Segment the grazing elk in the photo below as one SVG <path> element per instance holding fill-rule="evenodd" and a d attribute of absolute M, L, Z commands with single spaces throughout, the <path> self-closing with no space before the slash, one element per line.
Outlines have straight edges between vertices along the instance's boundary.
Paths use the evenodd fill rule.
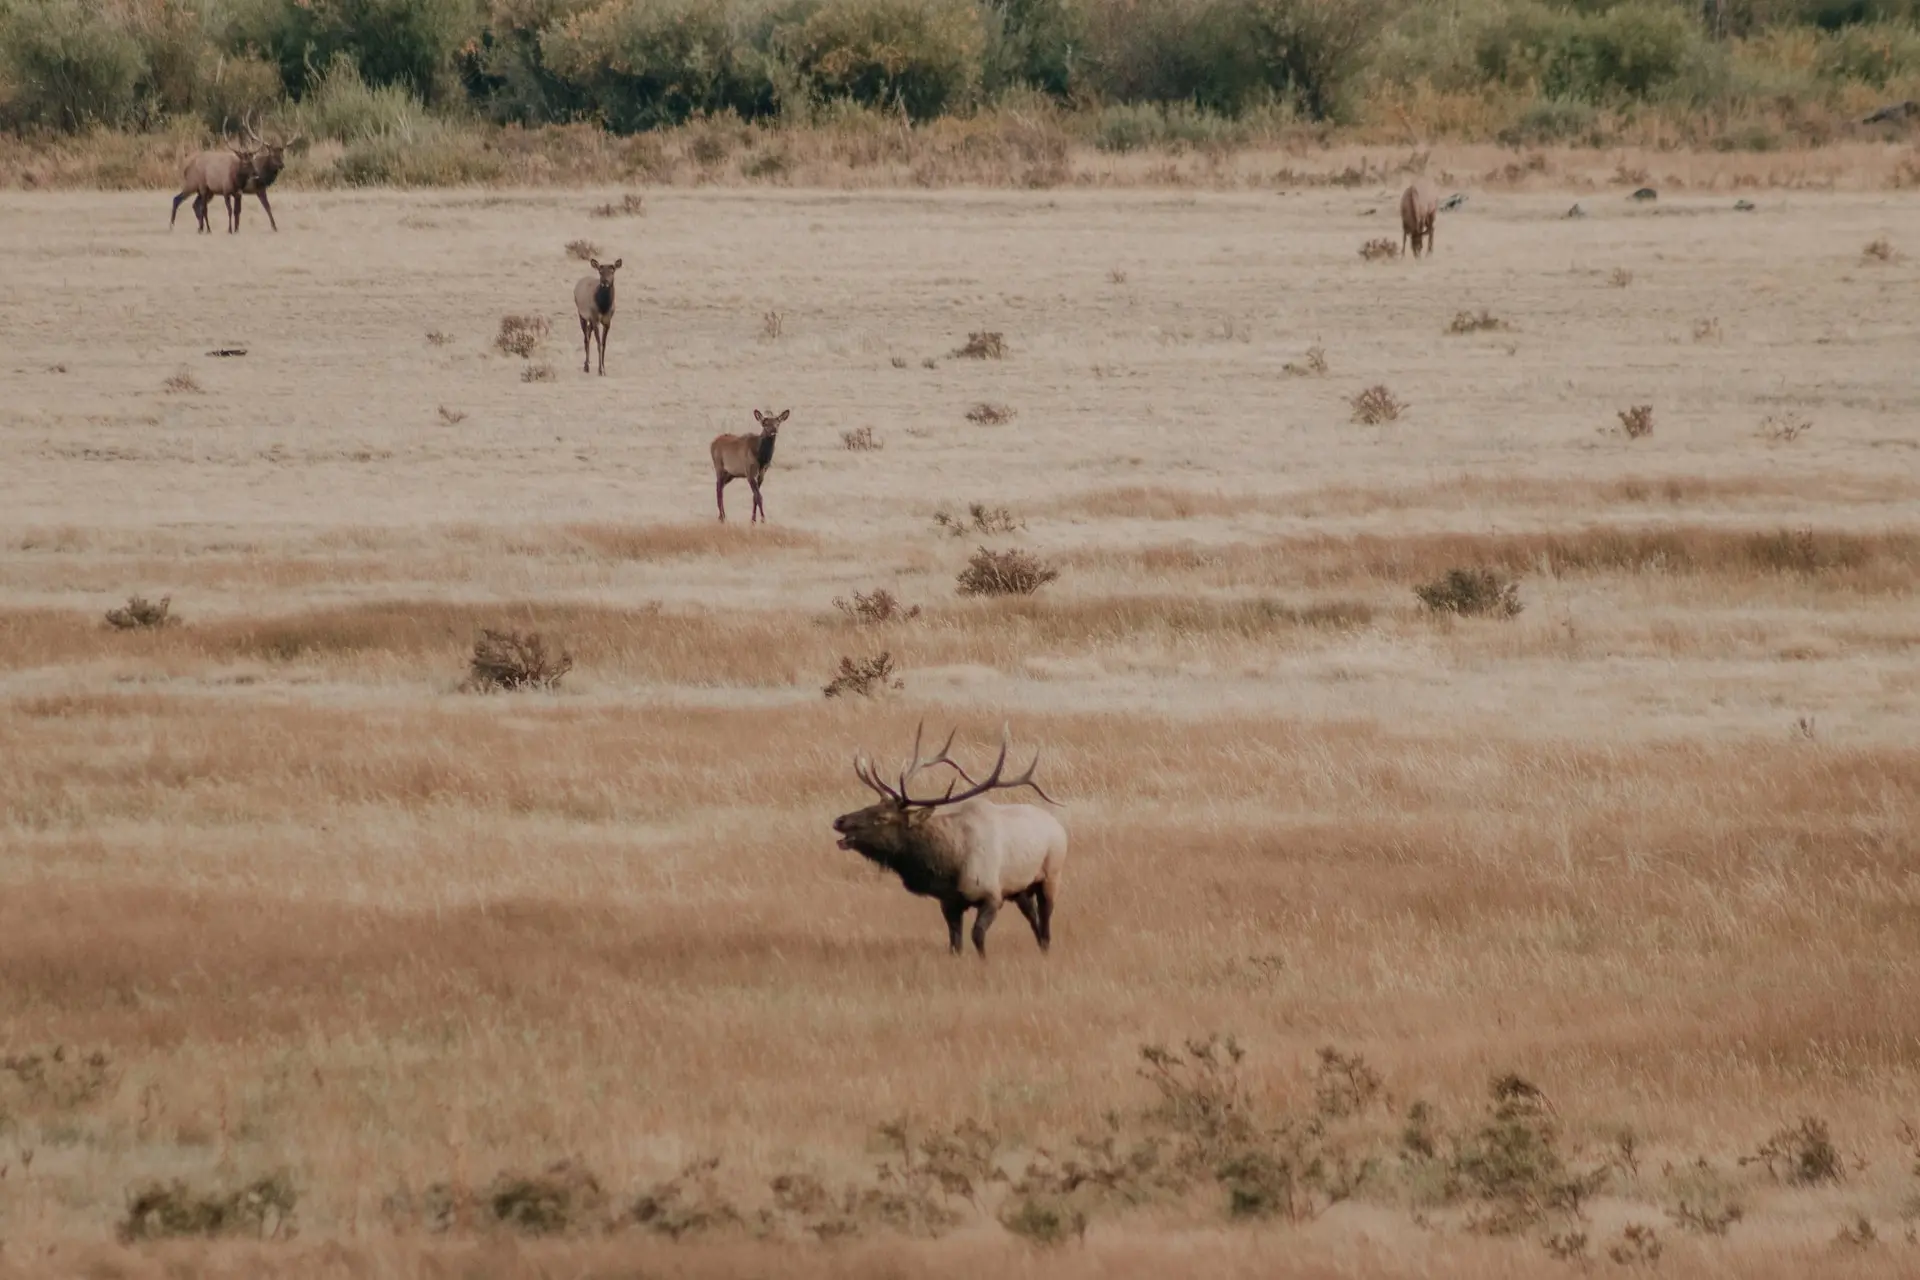
<path fill-rule="evenodd" d="M 977 782 L 949 757 L 953 733 L 937 755 L 923 760 L 918 728 L 911 760 L 893 787 L 881 780 L 873 764 L 857 752 L 854 764 L 857 778 L 882 798 L 877 804 L 836 818 L 832 828 L 842 836 L 838 844 L 897 874 L 910 893 L 939 900 L 949 931 L 950 951 L 960 955 L 965 912 L 972 907 L 977 913 L 970 937 L 983 961 L 985 937 L 1004 900 L 1014 902 L 1028 921 L 1043 953 L 1051 949 L 1051 922 L 1068 848 L 1067 832 L 1052 814 L 1032 804 L 995 805 L 977 799 L 993 791 L 1030 787 L 1050 804 L 1056 803 L 1032 779 L 1039 755 L 1018 778 L 1002 781 L 1009 743 L 1004 724 L 999 756 L 984 781 Z M 919 800 L 908 789 L 916 774 L 938 765 L 947 765 L 969 786 L 956 795 L 957 780 L 942 794 Z"/>
<path fill-rule="evenodd" d="M 590 372 L 593 341 L 596 334 L 599 340 L 599 374 L 604 376 L 605 343 L 615 305 L 615 273 L 623 264 L 623 258 L 605 266 L 596 259 L 590 259 L 590 265 L 597 274 L 581 278 L 577 283 L 574 293 L 583 339 L 583 372 Z"/>
<path fill-rule="evenodd" d="M 724 491 L 726 486 L 733 478 L 746 478 L 752 491 L 752 508 L 749 521 L 765 520 L 761 486 L 773 459 L 777 432 L 792 412 L 788 408 L 777 415 L 755 410 L 753 416 L 762 427 L 759 434 L 720 434 L 713 439 L 709 450 L 716 476 L 716 498 L 720 521 L 725 522 Z"/>
<path fill-rule="evenodd" d="M 1427 178 L 1419 177 L 1403 193 L 1400 208 L 1403 231 L 1403 252 L 1410 238 L 1413 255 L 1419 257 L 1424 247 L 1427 253 L 1433 252 L 1435 224 L 1439 205 L 1438 192 Z"/>

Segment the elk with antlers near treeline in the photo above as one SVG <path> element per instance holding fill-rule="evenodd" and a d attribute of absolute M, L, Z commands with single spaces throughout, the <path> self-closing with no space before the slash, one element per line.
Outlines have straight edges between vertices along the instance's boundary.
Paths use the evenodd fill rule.
<path fill-rule="evenodd" d="M 746 478 L 752 491 L 752 506 L 750 521 L 765 519 L 761 488 L 764 477 L 772 462 L 778 429 L 789 418 L 791 410 L 787 409 L 776 415 L 755 410 L 753 416 L 762 428 L 758 434 L 719 434 L 709 446 L 716 477 L 716 498 L 720 521 L 725 521 L 724 490 L 732 478 Z"/>
<path fill-rule="evenodd" d="M 1420 257 L 1423 247 L 1428 254 L 1433 251 L 1435 226 L 1439 204 L 1438 191 L 1428 179 L 1423 176 L 1416 179 L 1403 193 L 1400 206 L 1403 229 L 1403 251 L 1410 238 L 1413 256 Z"/>
<path fill-rule="evenodd" d="M 971 907 L 977 912 L 971 934 L 973 945 L 983 960 L 985 937 L 1004 900 L 1013 902 L 1027 919 L 1043 953 L 1050 949 L 1052 916 L 1067 853 L 1067 832 L 1052 814 L 1032 804 L 995 805 L 979 799 L 992 791 L 1030 787 L 1050 804 L 1056 803 L 1033 780 L 1039 754 L 1020 777 L 1002 780 L 1009 744 L 1004 725 L 999 755 L 985 779 L 977 783 L 949 754 L 954 734 L 933 758 L 921 758 L 921 731 L 917 729 L 912 758 L 892 787 L 882 780 L 873 764 L 857 752 L 854 765 L 857 778 L 882 798 L 878 803 L 836 818 L 832 828 L 842 836 L 838 844 L 897 874 L 910 893 L 938 899 L 948 926 L 951 952 L 961 954 L 964 916 Z M 943 793 L 923 799 L 912 797 L 908 788 L 917 774 L 941 764 L 959 776 Z M 969 785 L 956 794 L 960 780 Z"/>
<path fill-rule="evenodd" d="M 622 258 L 604 266 L 596 259 L 590 259 L 589 264 L 596 274 L 581 278 L 576 284 L 574 295 L 583 337 L 583 372 L 590 372 L 594 339 L 597 335 L 599 343 L 599 374 L 604 375 L 605 347 L 615 304 L 615 274 L 624 263 Z"/>
<path fill-rule="evenodd" d="M 246 192 L 257 195 L 275 231 L 278 227 L 264 193 L 284 166 L 284 151 L 299 140 L 298 136 L 276 143 L 267 142 L 253 128 L 250 116 L 243 122 L 254 144 L 243 148 L 223 129 L 224 150 L 203 151 L 189 158 L 183 168 L 183 188 L 173 199 L 169 225 L 174 225 L 179 205 L 191 195 L 199 232 L 211 232 L 207 211 L 211 197 L 219 196 L 227 213 L 228 232 L 238 232 L 241 200 Z"/>

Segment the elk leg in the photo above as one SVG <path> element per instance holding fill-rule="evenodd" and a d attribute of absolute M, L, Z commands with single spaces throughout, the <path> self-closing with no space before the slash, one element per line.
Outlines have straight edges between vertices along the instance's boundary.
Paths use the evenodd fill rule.
<path fill-rule="evenodd" d="M 963 952 L 962 935 L 965 914 L 969 905 L 962 899 L 942 899 L 941 907 L 949 930 L 950 952 L 957 956 Z"/>
<path fill-rule="evenodd" d="M 1055 889 L 1052 881 L 1042 881 L 1036 888 L 1034 892 L 1038 902 L 1038 940 L 1043 952 L 1050 951 L 1051 935 L 1051 922 L 1054 906 Z"/>
<path fill-rule="evenodd" d="M 1010 900 L 1017 905 L 1028 922 L 1038 942 L 1045 946 L 1037 899 L 1039 889 L 1035 886 L 1012 896 Z"/>
<path fill-rule="evenodd" d="M 724 490 L 727 484 L 733 476 L 727 475 L 720 475 L 716 481 L 716 496 L 719 513 L 719 521 L 725 522 L 724 499 Z"/>
<path fill-rule="evenodd" d="M 984 946 L 986 934 L 999 910 L 999 902 L 995 899 L 989 899 L 979 904 L 972 932 L 972 940 L 975 948 L 981 959 L 986 959 Z"/>
<path fill-rule="evenodd" d="M 605 344 L 610 328 L 610 315 L 599 324 L 599 361 L 598 374 L 604 377 Z"/>
<path fill-rule="evenodd" d="M 256 193 L 258 200 L 269 218 L 271 229 L 277 233 L 277 225 L 265 192 L 262 190 Z"/>
<path fill-rule="evenodd" d="M 592 337 L 592 322 L 581 316 L 580 321 L 583 337 L 583 373 L 591 371 Z"/>
<path fill-rule="evenodd" d="M 753 497 L 750 524 L 754 519 L 764 520 L 764 512 L 759 481 L 750 475 L 748 478 Z"/>
<path fill-rule="evenodd" d="M 188 191 L 184 191 L 174 197 L 169 222 L 170 229 L 174 226 L 180 204 L 187 199 L 190 193 Z"/>
<path fill-rule="evenodd" d="M 196 220 L 196 232 L 204 232 L 209 231 L 207 213 L 207 196 L 202 192 L 197 192 L 194 197 L 193 208 Z"/>

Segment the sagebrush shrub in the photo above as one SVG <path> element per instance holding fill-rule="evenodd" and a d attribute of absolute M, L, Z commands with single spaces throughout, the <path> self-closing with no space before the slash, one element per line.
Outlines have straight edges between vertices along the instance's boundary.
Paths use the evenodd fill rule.
<path fill-rule="evenodd" d="M 1518 584 L 1493 569 L 1454 568 L 1447 571 L 1442 577 L 1414 588 L 1416 596 L 1432 611 L 1463 616 L 1515 617 L 1524 608 L 1518 597 Z"/>
<path fill-rule="evenodd" d="M 964 595 L 1026 595 L 1059 578 L 1058 570 L 1026 552 L 1016 549 L 995 551 L 981 546 L 958 577 L 958 591 Z"/>

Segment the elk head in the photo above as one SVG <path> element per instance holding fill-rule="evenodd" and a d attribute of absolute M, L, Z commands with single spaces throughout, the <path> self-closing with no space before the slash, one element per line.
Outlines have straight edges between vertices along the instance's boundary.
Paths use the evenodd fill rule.
<path fill-rule="evenodd" d="M 250 111 L 243 122 L 254 147 L 247 156 L 256 181 L 262 187 L 270 185 L 284 167 L 286 151 L 303 139 L 304 134 L 298 134 L 280 141 L 270 141 L 262 137 L 253 126 Z"/>
<path fill-rule="evenodd" d="M 1057 803 L 1032 779 L 1039 760 L 1039 752 L 1019 778 L 1002 779 L 1010 743 L 1005 724 L 998 757 L 984 780 L 977 783 L 949 754 L 955 733 L 951 732 L 939 752 L 930 757 L 921 757 L 923 723 L 917 728 L 912 756 L 892 786 L 880 777 L 877 767 L 861 753 L 856 753 L 854 766 L 857 778 L 880 797 L 879 802 L 835 818 L 832 828 L 842 836 L 837 845 L 883 862 L 904 852 L 930 818 L 943 809 L 994 791 L 1030 787 L 1050 804 Z M 918 798 L 911 795 L 910 784 L 922 772 L 943 764 L 959 775 L 941 795 Z M 968 785 L 965 791 L 956 791 L 962 781 Z"/>

